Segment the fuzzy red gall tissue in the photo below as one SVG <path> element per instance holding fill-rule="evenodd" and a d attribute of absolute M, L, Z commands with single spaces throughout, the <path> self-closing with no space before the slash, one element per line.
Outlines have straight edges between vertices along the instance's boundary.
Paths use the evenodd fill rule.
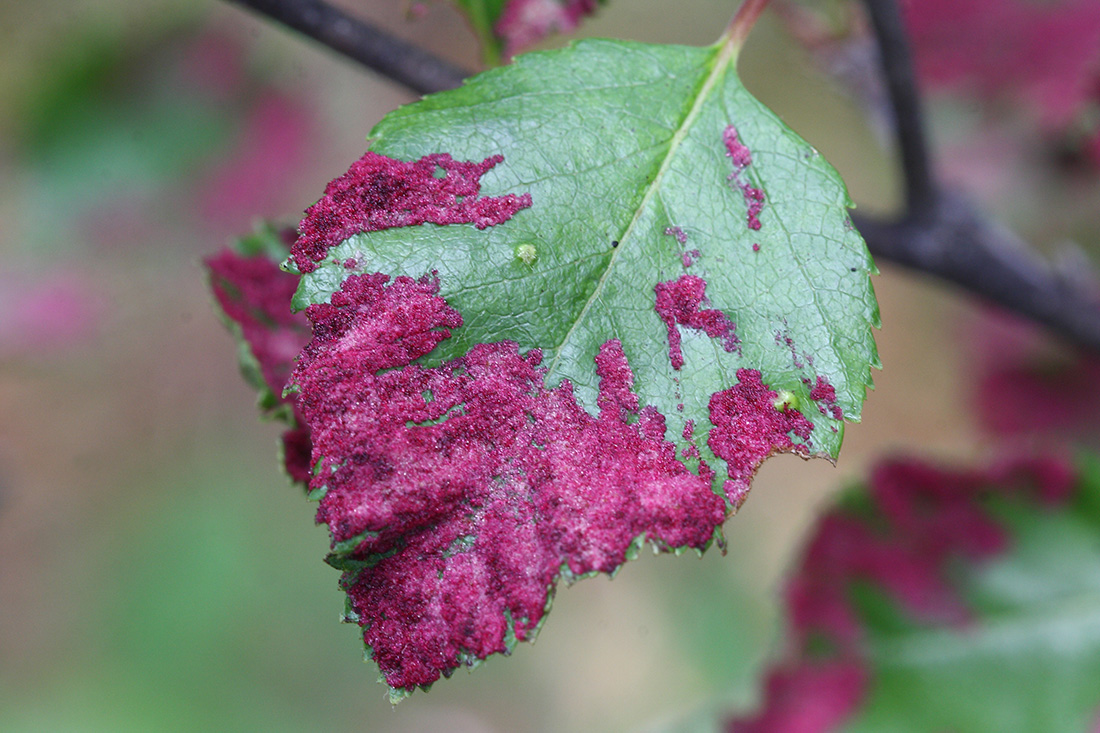
<path fill-rule="evenodd" d="M 506 639 L 530 640 L 540 624 L 558 577 L 615 571 L 643 537 L 662 547 L 706 547 L 726 515 L 725 501 L 711 490 L 713 475 L 703 463 L 697 475 L 677 459 L 675 446 L 665 439 L 665 420 L 654 408 L 641 406 L 632 388 L 634 377 L 618 340 L 605 342 L 595 357 L 599 386 L 596 417 L 577 404 L 570 382 L 547 388 L 537 349 L 522 355 L 514 341 L 477 345 L 460 358 L 431 369 L 412 363 L 461 324 L 461 317 L 436 294 L 436 281 L 374 275 L 351 276 L 329 306 L 310 306 L 315 335 L 295 370 L 300 408 L 314 437 L 313 460 L 320 466 L 311 486 L 323 495 L 317 518 L 329 526 L 351 607 L 387 683 L 398 690 L 427 685 L 465 663 L 507 650 Z"/>
<path fill-rule="evenodd" d="M 781 409 L 776 407 L 778 394 L 762 383 L 760 371 L 740 368 L 737 372 L 738 385 L 711 395 L 709 404 L 710 418 L 713 425 L 707 443 L 713 453 L 727 462 L 729 478 L 725 483 L 724 489 L 731 503 L 737 507 L 744 501 L 753 475 L 761 463 L 772 454 L 786 451 L 805 452 L 805 444 L 794 444 L 791 433 L 804 441 L 809 441 L 813 425 L 802 413 L 788 406 Z"/>
<path fill-rule="evenodd" d="M 664 233 L 667 236 L 673 236 L 680 245 L 687 244 L 687 236 L 680 226 L 670 226 L 665 228 Z"/>
<path fill-rule="evenodd" d="M 837 420 L 843 419 L 843 412 L 838 404 L 835 389 L 824 377 L 818 376 L 810 391 L 810 399 L 817 403 L 819 411 Z M 808 386 L 808 380 L 804 380 Z"/>
<path fill-rule="evenodd" d="M 715 309 L 705 309 L 701 307 L 705 299 L 706 282 L 697 276 L 683 275 L 674 281 L 660 282 L 655 287 L 655 310 L 666 326 L 669 345 L 669 359 L 674 369 L 680 370 L 684 363 L 678 325 L 702 331 L 711 338 L 718 339 L 725 351 L 730 352 L 739 350 L 739 341 L 735 332 L 735 325 L 722 311 Z"/>
<path fill-rule="evenodd" d="M 291 405 L 290 428 L 282 435 L 282 453 L 285 470 L 295 483 L 306 485 L 311 477 L 311 441 L 308 429 L 303 426 L 293 396 L 284 398 L 282 394 L 293 369 L 295 358 L 310 339 L 310 325 L 304 314 L 291 312 L 290 300 L 297 286 L 298 278 L 281 270 L 277 261 L 264 254 L 245 256 L 228 249 L 205 260 L 214 296 L 225 317 L 239 328 L 240 334 L 259 367 L 261 379 L 269 392 L 272 404 L 265 404 L 265 409 L 272 411 L 285 404 Z M 285 241 L 293 241 L 294 231 L 290 228 L 282 234 Z"/>
<path fill-rule="evenodd" d="M 294 358 L 310 338 L 309 324 L 305 316 L 291 312 L 290 302 L 297 286 L 298 278 L 280 270 L 278 263 L 265 255 L 243 256 L 229 249 L 205 260 L 215 298 L 224 315 L 237 325 L 260 366 L 264 382 L 275 395 L 281 395 L 292 370 Z"/>
<path fill-rule="evenodd" d="M 479 163 L 458 161 L 444 153 L 429 155 L 415 161 L 407 162 L 368 152 L 343 175 L 329 183 L 322 198 L 308 209 L 299 226 L 299 238 L 291 250 L 293 261 L 302 273 L 312 272 L 329 250 L 355 234 L 429 223 L 441 225 L 472 224 L 481 229 L 505 222 L 532 203 L 530 194 L 508 194 L 497 197 L 480 197 L 480 177 L 504 160 L 502 155 L 490 156 Z"/>
<path fill-rule="evenodd" d="M 760 189 L 753 186 L 745 178 L 745 171 L 752 163 L 752 154 L 748 147 L 740 140 L 738 132 L 733 125 L 728 125 L 723 132 L 722 138 L 733 167 L 733 172 L 726 178 L 741 191 L 747 209 L 746 222 L 749 229 L 758 230 L 762 227 L 759 216 L 763 209 L 765 198 L 764 192 Z"/>

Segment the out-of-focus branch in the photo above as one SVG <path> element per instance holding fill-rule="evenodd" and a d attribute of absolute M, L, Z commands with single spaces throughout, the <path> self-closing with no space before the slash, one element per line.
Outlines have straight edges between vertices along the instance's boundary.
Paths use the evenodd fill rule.
<path fill-rule="evenodd" d="M 910 217 L 918 217 L 935 205 L 937 196 L 930 163 L 918 90 L 907 37 L 898 5 L 896 0 L 865 0 L 877 44 L 881 66 L 893 113 L 896 137 L 901 159 L 905 183 L 907 211 Z"/>
<path fill-rule="evenodd" d="M 302 33 L 418 93 L 427 94 L 459 86 L 471 73 L 363 21 L 321 0 L 229 0 L 290 27 Z"/>
<path fill-rule="evenodd" d="M 918 91 L 908 45 L 896 0 L 865 0 L 874 30 L 895 120 L 895 129 L 905 182 L 907 211 L 893 222 L 854 215 L 853 219 L 875 257 L 943 278 L 1010 310 L 1033 319 L 1077 343 L 1100 353 L 1100 280 L 1089 265 L 1079 263 L 1073 271 L 1055 268 L 1015 235 L 979 212 L 963 194 L 944 192 L 933 175 L 924 132 Z M 323 44 L 422 94 L 458 87 L 470 73 L 318 0 L 230 0 L 303 32 Z"/>
<path fill-rule="evenodd" d="M 897 0 L 865 0 L 894 116 L 894 129 L 906 186 L 906 211 L 900 219 L 892 222 L 857 216 L 853 219 L 875 257 L 941 277 L 1010 310 L 1033 319 L 1081 345 L 1100 352 L 1100 283 L 1090 265 L 1080 262 L 1076 272 L 1060 271 L 1014 234 L 985 216 L 960 192 L 945 192 L 934 176 L 927 147 L 914 68 Z"/>
<path fill-rule="evenodd" d="M 876 259 L 893 262 L 942 278 L 1007 309 L 1041 323 L 1062 336 L 1100 353 L 1100 289 L 1088 263 L 1075 262 L 1066 268 L 1055 267 L 1019 237 L 982 214 L 961 194 L 955 192 L 938 198 L 937 203 L 919 218 L 908 218 L 892 222 L 853 215 L 853 221 Z"/>

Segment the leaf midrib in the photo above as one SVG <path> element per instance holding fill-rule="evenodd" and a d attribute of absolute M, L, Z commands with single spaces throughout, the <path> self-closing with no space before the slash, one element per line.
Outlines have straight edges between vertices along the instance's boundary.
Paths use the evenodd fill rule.
<path fill-rule="evenodd" d="M 619 239 L 619 245 L 612 251 L 604 270 L 579 314 L 562 340 L 555 348 L 553 359 L 548 366 L 545 379 L 549 383 L 556 373 L 565 348 L 593 305 L 597 301 L 618 258 L 632 240 L 632 234 L 643 213 L 647 210 L 651 200 L 658 192 L 664 176 L 680 147 L 701 111 L 704 103 L 715 86 L 735 60 L 739 49 L 726 37 L 720 42 L 713 66 L 696 95 L 693 105 L 671 137 L 668 150 L 626 229 Z"/>
<path fill-rule="evenodd" d="M 1030 648 L 1059 636 L 1067 625 L 1086 632 L 1089 641 L 1100 645 L 1100 627 L 1097 623 L 1097 610 L 1100 606 L 1100 594 L 1091 591 L 1038 608 L 1019 609 L 1015 612 L 998 618 L 986 619 L 979 628 L 967 630 L 965 642 L 959 638 L 960 630 L 939 628 L 907 632 L 902 638 L 885 639 L 870 643 L 868 653 L 880 665 L 911 667 L 926 666 L 1012 649 Z"/>

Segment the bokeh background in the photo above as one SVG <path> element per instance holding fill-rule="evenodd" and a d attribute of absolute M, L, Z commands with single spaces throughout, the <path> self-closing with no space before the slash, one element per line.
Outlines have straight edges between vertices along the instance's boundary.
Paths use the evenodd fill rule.
<path fill-rule="evenodd" d="M 885 324 L 878 338 L 883 364 L 860 425 L 851 425 L 839 465 L 780 456 L 763 466 L 744 510 L 727 525 L 728 554 L 643 557 L 617 575 L 561 589 L 539 640 L 390 708 L 373 663 L 364 663 L 357 628 L 337 622 L 343 606 L 336 571 L 322 564 L 327 533 L 312 523 L 313 506 L 281 476 L 275 456 L 278 428 L 257 421 L 253 394 L 238 376 L 231 338 L 221 329 L 205 287 L 201 261 L 262 217 L 291 222 L 365 149 L 368 130 L 389 110 L 414 99 L 408 92 L 273 24 L 213 0 L 6 0 L 0 7 L 0 725 L 4 731 L 196 730 L 545 731 L 688 730 L 711 711 L 756 700 L 755 672 L 783 640 L 776 592 L 808 525 L 835 490 L 853 482 L 883 453 L 918 452 L 944 460 L 977 458 L 989 452 L 974 422 L 972 324 L 979 318 L 971 302 L 934 283 L 886 267 L 876 281 Z M 825 78 L 774 17 L 763 18 L 740 64 L 749 87 L 840 168 L 862 210 L 890 211 L 899 199 L 892 157 L 857 103 Z M 933 110 L 948 169 L 1027 234 L 1049 244 L 1071 234 L 1095 238 L 1096 222 L 1031 228 L 1019 209 L 1019 181 L 1004 175 L 1000 150 L 963 145 L 982 119 L 957 102 Z M 583 27 L 583 34 L 704 45 L 717 37 L 737 4 L 731 0 L 687 0 L 670 13 L 667 0 L 618 0 Z M 473 37 L 450 7 L 436 2 L 414 21 L 398 0 L 363 0 L 341 4 L 470 68 L 480 59 Z M 1060 202 L 1070 212 L 1088 206 L 1097 189 L 1090 183 Z"/>

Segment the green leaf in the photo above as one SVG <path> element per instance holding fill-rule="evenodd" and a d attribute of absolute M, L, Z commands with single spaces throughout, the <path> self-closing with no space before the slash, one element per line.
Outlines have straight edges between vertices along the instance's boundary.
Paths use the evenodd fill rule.
<path fill-rule="evenodd" d="M 1094 511 L 1100 488 L 1095 460 L 1081 472 L 1056 459 L 1031 459 L 982 471 L 942 470 L 913 461 L 894 461 L 876 469 L 858 507 L 843 504 L 823 517 L 788 588 L 792 653 L 770 673 L 763 709 L 755 718 L 732 721 L 729 731 L 785 730 L 783 723 L 796 718 L 807 724 L 806 710 L 816 711 L 815 730 L 876 731 L 1059 732 L 1092 730 L 1100 714 L 1100 538 L 1100 519 Z"/>
<path fill-rule="evenodd" d="M 530 193 L 533 204 L 506 222 L 483 229 L 463 224 L 414 226 L 357 234 L 332 249 L 317 269 L 304 275 L 294 301 L 296 309 L 327 301 L 349 275 L 376 272 L 417 278 L 436 273 L 442 297 L 462 315 L 465 324 L 420 361 L 430 366 L 461 356 L 476 344 L 514 339 L 522 350 L 542 348 L 547 387 L 571 379 L 579 402 L 594 412 L 598 383 L 593 357 L 608 339 L 620 338 L 640 399 L 666 415 L 669 436 L 679 440 L 690 420 L 704 460 L 719 466 L 705 441 L 710 395 L 737 384 L 739 369 L 759 370 L 763 382 L 814 424 L 801 452 L 836 457 L 844 433 L 839 414 L 857 421 L 877 356 L 871 332 L 879 317 L 869 277 L 875 267 L 846 213 L 851 203 L 838 174 L 816 151 L 748 93 L 733 70 L 738 49 L 725 43 L 703 48 L 586 40 L 564 50 L 524 55 L 511 66 L 479 75 L 457 90 L 436 95 L 390 113 L 373 131 L 371 151 L 405 161 L 444 151 L 458 160 L 478 161 L 499 154 L 505 158 L 481 178 L 482 196 Z M 740 348 L 731 350 L 701 329 L 678 325 L 685 364 L 677 371 L 670 361 L 669 330 L 655 309 L 655 287 L 689 274 L 706 280 L 706 308 L 720 310 L 735 326 Z M 732 128 L 751 154 L 751 164 L 738 169 L 723 137 Z M 764 191 L 759 230 L 749 228 L 748 190 Z M 835 403 L 810 396 L 819 379 L 835 388 Z"/>
<path fill-rule="evenodd" d="M 975 732 L 1090 731 L 1100 715 L 1100 548 L 1100 523 L 1070 503 L 1057 511 L 1013 501 L 1011 516 L 1004 518 L 1012 536 L 1009 552 L 986 563 L 958 569 L 957 581 L 976 616 L 965 628 L 915 628 L 906 633 L 874 633 L 870 657 L 877 674 L 871 695 L 848 729 L 854 731 L 901 731 L 962 730 Z M 1077 501 L 1100 495 L 1100 481 L 1079 486 Z"/>

